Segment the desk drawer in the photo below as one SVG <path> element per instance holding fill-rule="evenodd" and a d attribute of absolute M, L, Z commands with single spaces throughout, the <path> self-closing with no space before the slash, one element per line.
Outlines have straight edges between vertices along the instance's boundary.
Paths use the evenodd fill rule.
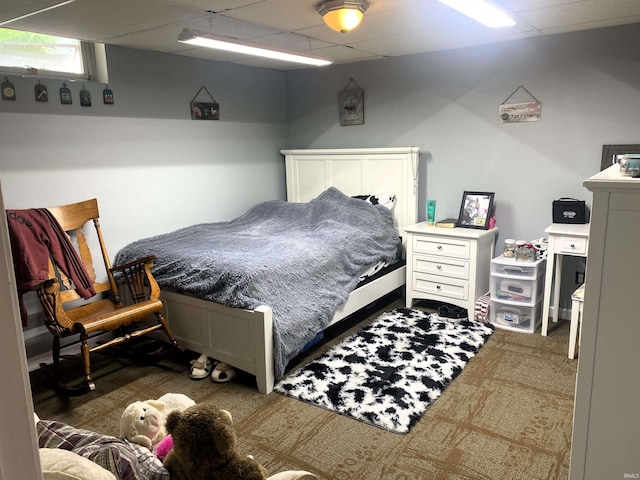
<path fill-rule="evenodd" d="M 469 276 L 469 262 L 452 258 L 421 255 L 413 255 L 413 270 L 416 272 L 462 279 L 468 280 Z"/>
<path fill-rule="evenodd" d="M 414 272 L 412 280 L 412 290 L 416 292 L 420 292 L 436 296 L 465 300 L 468 300 L 468 282 L 454 278 L 423 274 Z"/>
<path fill-rule="evenodd" d="M 556 243 L 555 253 L 571 255 L 581 255 L 586 256 L 587 253 L 588 239 L 586 238 L 567 236 L 561 236 L 557 238 Z"/>
<path fill-rule="evenodd" d="M 443 256 L 464 259 L 469 259 L 470 253 L 470 241 L 466 240 L 460 240 L 452 238 L 439 238 L 415 235 L 413 238 L 413 252 L 439 256 Z"/>

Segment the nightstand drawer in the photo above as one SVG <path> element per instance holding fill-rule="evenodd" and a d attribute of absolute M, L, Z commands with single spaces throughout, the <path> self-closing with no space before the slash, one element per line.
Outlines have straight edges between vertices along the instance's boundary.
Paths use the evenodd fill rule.
<path fill-rule="evenodd" d="M 470 242 L 466 240 L 460 240 L 452 238 L 442 238 L 423 236 L 413 236 L 413 249 L 414 253 L 420 253 L 438 256 L 442 256 L 465 259 L 469 259 L 470 253 Z"/>
<path fill-rule="evenodd" d="M 464 300 L 468 299 L 468 282 L 454 278 L 430 275 L 418 273 L 414 272 L 412 282 L 412 290 L 423 293 L 436 296 Z"/>
<path fill-rule="evenodd" d="M 415 272 L 457 278 L 465 280 L 469 278 L 469 262 L 462 260 L 458 260 L 451 258 L 431 256 L 421 255 L 413 255 L 413 269 Z"/>
<path fill-rule="evenodd" d="M 573 255 L 587 255 L 587 249 L 588 239 L 584 238 L 569 236 L 561 236 L 556 239 L 556 244 L 555 253 Z"/>

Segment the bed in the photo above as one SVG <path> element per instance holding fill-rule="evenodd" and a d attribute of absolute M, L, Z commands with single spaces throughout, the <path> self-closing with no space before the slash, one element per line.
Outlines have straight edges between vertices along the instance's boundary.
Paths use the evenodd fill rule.
<path fill-rule="evenodd" d="M 417 222 L 417 175 L 419 150 L 415 147 L 399 148 L 335 149 L 281 150 L 285 158 L 287 187 L 287 202 L 266 202 L 277 206 L 287 203 L 293 208 L 305 208 L 312 202 L 341 200 L 346 196 L 387 193 L 395 195 L 395 203 L 390 216 L 394 225 L 389 227 L 396 236 L 403 237 L 403 228 Z M 272 391 L 274 383 L 282 373 L 281 359 L 280 324 L 274 324 L 274 310 L 282 312 L 282 308 L 258 303 L 249 308 L 236 308 L 190 294 L 184 294 L 181 289 L 164 288 L 162 295 L 167 317 L 176 338 L 186 348 L 209 356 L 255 376 L 258 390 L 265 394 Z M 403 265 L 381 273 L 344 295 L 346 299 L 327 319 L 328 323 L 312 327 L 321 330 L 336 323 L 381 297 L 405 285 L 406 269 Z M 373 222 L 380 209 L 375 209 L 374 217 L 366 217 Z M 347 197 L 346 203 L 354 201 Z"/>

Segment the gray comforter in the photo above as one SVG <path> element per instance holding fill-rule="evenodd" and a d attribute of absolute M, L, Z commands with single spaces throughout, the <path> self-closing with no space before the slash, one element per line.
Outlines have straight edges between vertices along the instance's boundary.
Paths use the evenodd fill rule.
<path fill-rule="evenodd" d="M 360 274 L 379 261 L 392 261 L 400 249 L 400 240 L 393 225 L 391 211 L 384 207 L 349 197 L 332 187 L 308 203 L 291 203 L 283 201 L 268 201 L 255 206 L 238 218 L 228 222 L 199 224 L 170 233 L 137 241 L 117 252 L 114 263 L 122 264 L 153 253 L 157 257 L 153 272 L 160 286 L 232 307 L 252 309 L 264 304 L 273 309 L 274 358 L 276 379 L 281 377 L 289 361 L 328 324 L 337 309 L 347 298 L 358 282 Z"/>

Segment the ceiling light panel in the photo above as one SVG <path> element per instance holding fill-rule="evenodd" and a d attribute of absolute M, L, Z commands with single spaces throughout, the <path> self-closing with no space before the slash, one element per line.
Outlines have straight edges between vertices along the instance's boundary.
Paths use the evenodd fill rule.
<path fill-rule="evenodd" d="M 325 66 L 334 62 L 327 58 L 318 57 L 304 52 L 288 51 L 274 48 L 257 43 L 237 40 L 229 37 L 222 36 L 209 32 L 205 32 L 186 29 L 177 37 L 179 42 L 195 46 L 209 48 L 243 54 L 250 56 L 255 56 L 290 62 L 298 63 L 315 66 Z"/>

